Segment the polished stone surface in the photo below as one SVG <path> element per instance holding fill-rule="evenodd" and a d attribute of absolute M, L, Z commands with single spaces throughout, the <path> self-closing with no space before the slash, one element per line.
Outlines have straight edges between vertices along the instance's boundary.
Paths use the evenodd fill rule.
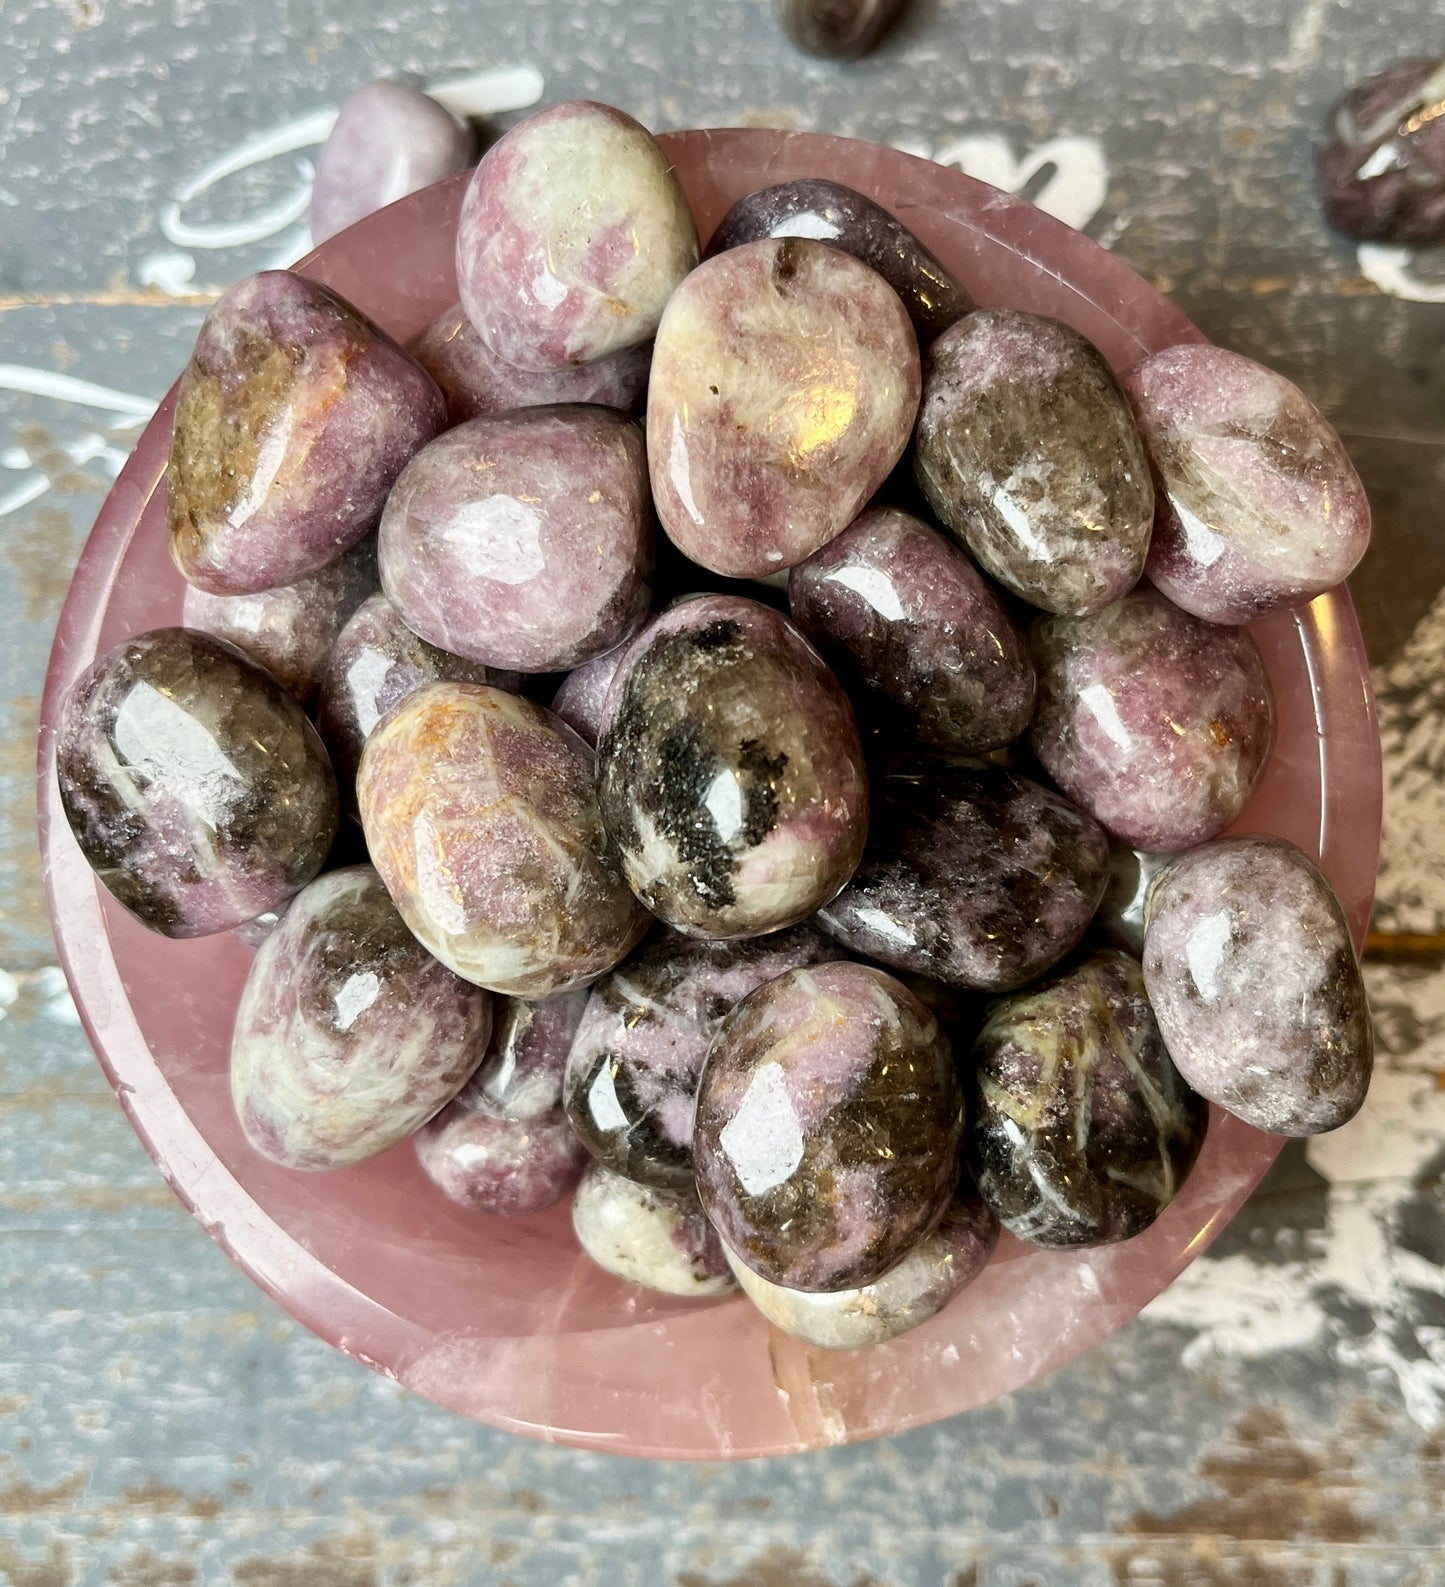
<path fill-rule="evenodd" d="M 1108 882 L 1096 916 L 1096 926 L 1110 945 L 1141 958 L 1143 951 L 1145 917 L 1148 897 L 1154 881 L 1175 856 L 1133 848 L 1117 839 L 1110 842 L 1110 865 Z"/>
<path fill-rule="evenodd" d="M 921 395 L 919 356 L 911 322 L 898 296 L 879 275 L 850 255 L 813 240 L 788 238 L 748 243 L 711 258 L 690 275 L 671 300 L 656 338 L 647 410 L 648 453 L 657 512 L 670 538 L 689 559 L 728 577 L 754 577 L 790 569 L 843 530 L 886 479 L 908 444 Z"/>
<path fill-rule="evenodd" d="M 373 860 L 406 922 L 430 951 L 464 978 L 499 992 L 533 999 L 560 994 L 585 984 L 618 963 L 646 930 L 647 915 L 627 890 L 615 848 L 603 825 L 594 789 L 594 754 L 542 706 L 494 688 L 443 681 L 421 688 L 389 715 L 367 741 L 358 778 L 358 808 Z"/>
<path fill-rule="evenodd" d="M 1056 614 L 1094 612 L 1125 595 L 1142 575 L 1154 510 L 1153 491 L 1143 448 L 1118 380 L 1097 348 L 1060 321 L 1013 309 L 984 309 L 965 317 L 928 349 L 914 458 L 916 476 L 935 513 L 990 575 L 1028 603 Z"/>
<path fill-rule="evenodd" d="M 85 856 L 109 891 L 151 929 L 171 937 L 205 936 L 229 930 L 286 902 L 320 870 L 337 829 L 337 789 L 323 746 L 294 699 L 249 659 L 226 642 L 186 629 L 158 629 L 127 641 L 102 655 L 77 680 L 66 701 L 58 728 L 57 773 L 67 819 Z"/>
<path fill-rule="evenodd" d="M 788 970 L 842 957 L 841 950 L 809 924 L 739 943 L 701 942 L 667 930 L 654 936 L 593 988 L 566 1064 L 566 1107 L 574 1128 L 596 1160 L 624 1177 L 662 1189 L 693 1188 L 693 1114 L 698 1081 L 712 1041 L 723 1019 L 742 998 Z"/>
<path fill-rule="evenodd" d="M 560 1111 L 527 1120 L 506 1119 L 481 1104 L 470 1087 L 417 1133 L 413 1140 L 418 1160 L 428 1179 L 450 1200 L 469 1210 L 501 1216 L 518 1216 L 542 1212 L 558 1204 L 577 1186 L 589 1157 Z"/>
<path fill-rule="evenodd" d="M 410 461 L 387 502 L 378 539 L 382 585 L 408 626 L 440 648 L 495 667 L 535 673 L 568 670 L 617 646 L 637 630 L 650 606 L 654 540 L 643 437 L 640 427 L 613 410 L 580 404 L 531 409 L 472 421 L 439 437 Z"/>
<path fill-rule="evenodd" d="M 846 696 L 816 654 L 788 620 L 768 607 L 739 597 L 709 595 L 686 601 L 656 619 L 632 645 L 610 687 L 598 755 L 600 805 L 630 886 L 656 916 L 689 935 L 721 939 L 755 936 L 801 922 L 838 892 L 858 864 L 867 830 L 868 791 L 857 730 Z"/>
<path fill-rule="evenodd" d="M 586 1169 L 573 1201 L 572 1222 L 576 1238 L 588 1256 L 601 1268 L 625 1282 L 670 1295 L 699 1299 L 728 1294 L 737 1288 L 718 1237 L 705 1216 L 694 1193 L 666 1191 L 639 1185 L 594 1162 Z"/>
<path fill-rule="evenodd" d="M 1091 1246 L 1129 1239 L 1149 1227 L 1180 1191 L 1202 1149 L 1207 1123 L 1206 1105 L 1182 1080 L 1161 1037 L 1137 960 L 1119 950 L 1103 950 L 1043 985 L 998 1002 L 974 1046 L 971 1061 L 969 1159 L 979 1188 L 1010 1234 L 1045 1247 Z"/>
<path fill-rule="evenodd" d="M 1302 604 L 1340 583 L 1354 570 L 1370 543 L 1371 513 L 1364 489 L 1339 436 L 1309 399 L 1286 378 L 1237 353 L 1201 343 L 1172 348 L 1144 360 L 1123 381 L 1156 477 L 1157 513 L 1146 569 L 1148 579 L 1178 606 L 1213 623 L 1243 624 L 1276 607 Z"/>
<path fill-rule="evenodd" d="M 354 91 L 342 105 L 335 124 L 317 159 L 310 208 L 310 228 L 314 242 L 319 243 L 377 210 L 468 167 L 475 155 L 476 139 L 473 130 L 430 97 L 405 83 L 381 79 Z"/>
<path fill-rule="evenodd" d="M 493 354 L 475 330 L 460 303 L 451 307 L 408 343 L 408 350 L 437 383 L 445 395 L 449 426 L 519 408 L 566 403 L 591 403 L 636 413 L 643 405 L 651 363 L 651 343 L 630 348 L 591 363 L 546 370 L 520 369 Z"/>
<path fill-rule="evenodd" d="M 921 757 L 884 777 L 869 843 L 855 877 L 817 917 L 824 928 L 854 952 L 949 985 L 993 992 L 1014 991 L 1049 969 L 1078 943 L 1098 907 L 1108 876 L 1108 840 L 1096 821 L 1051 791 L 1005 769 Z"/>
<path fill-rule="evenodd" d="M 1372 1074 L 1373 1029 L 1359 966 L 1344 917 L 1330 886 L 1306 855 L 1281 839 L 1260 836 L 1221 840 L 1181 856 L 1159 877 L 1148 900 L 1143 971 L 1167 1047 L 1186 1079 L 1205 1096 L 1258 1128 L 1282 1135 L 1311 1135 L 1338 1128 L 1360 1111 Z"/>
<path fill-rule="evenodd" d="M 468 1096 L 503 1118 L 526 1122 L 559 1112 L 563 1103 L 563 1083 L 569 1052 L 590 995 L 585 988 L 536 1002 L 508 996 L 495 1000 L 492 1036 L 487 1053 L 467 1089 Z"/>
<path fill-rule="evenodd" d="M 898 980 L 871 966 L 838 962 L 788 972 L 751 994 L 726 1017 L 714 1041 L 698 1091 L 694 1144 L 698 1188 L 708 1214 L 728 1248 L 763 1279 L 793 1289 L 822 1292 L 859 1288 L 883 1277 L 937 1224 L 957 1185 L 963 1110 L 953 1053 L 934 1016 Z"/>
<path fill-rule="evenodd" d="M 1215 626 L 1186 614 L 1153 590 L 1144 589 L 1097 614 L 1037 621 L 1032 635 L 1039 682 L 1038 709 L 1028 738 L 1041 763 L 1063 792 L 1131 846 L 1174 853 L 1216 836 L 1238 816 L 1262 775 L 1273 745 L 1275 714 L 1271 687 L 1256 644 L 1245 630 Z"/>
<path fill-rule="evenodd" d="M 233 286 L 208 313 L 179 386 L 166 499 L 172 555 L 186 580 L 216 594 L 247 594 L 288 584 L 317 572 L 359 542 L 375 527 L 388 493 L 405 464 L 444 425 L 444 400 L 432 379 L 377 326 L 326 288 L 289 271 L 266 270 Z"/>
<path fill-rule="evenodd" d="M 629 648 L 623 644 L 569 672 L 558 687 L 551 704 L 551 710 L 595 749 L 605 720 L 605 706 L 612 681 Z"/>
<path fill-rule="evenodd" d="M 976 752 L 1002 746 L 1022 734 L 1033 714 L 1036 680 L 1028 645 L 990 585 L 963 552 L 916 517 L 887 507 L 867 510 L 839 536 L 791 571 L 787 587 L 792 617 L 838 673 L 853 698 L 888 732 L 948 751 Z"/>
<path fill-rule="evenodd" d="M 824 178 L 796 180 L 758 191 L 738 201 L 726 214 L 707 246 L 709 256 L 746 243 L 767 238 L 799 237 L 824 242 L 858 258 L 882 276 L 901 298 L 913 321 L 920 340 L 925 346 L 975 306 L 966 290 L 909 229 L 881 206 L 852 189 Z"/>
<path fill-rule="evenodd" d="M 864 55 L 874 48 L 906 7 L 908 0 L 774 0 L 775 14 L 790 40 L 800 49 L 817 56 L 850 59 Z"/>
<path fill-rule="evenodd" d="M 303 890 L 256 954 L 238 1007 L 230 1051 L 231 1092 L 238 1117 L 252 1146 L 272 1161 L 297 1170 L 332 1170 L 370 1158 L 403 1140 L 446 1105 L 473 1073 L 486 1046 L 492 1023 L 491 997 L 439 964 L 411 935 L 370 865 L 329 872 Z"/>
<path fill-rule="evenodd" d="M 593 362 L 651 340 L 672 292 L 698 261 L 698 241 L 693 219 L 669 163 L 645 128 L 621 110 L 584 100 L 538 110 L 492 145 L 479 165 L 463 200 L 457 242 L 457 274 L 462 306 L 491 352 L 514 366 L 542 370 Z"/>

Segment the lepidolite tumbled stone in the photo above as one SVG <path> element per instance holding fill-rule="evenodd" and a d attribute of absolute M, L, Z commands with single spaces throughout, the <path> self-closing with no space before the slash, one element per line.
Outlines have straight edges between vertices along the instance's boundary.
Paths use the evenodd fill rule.
<path fill-rule="evenodd" d="M 473 130 L 431 98 L 406 84 L 380 79 L 353 92 L 342 105 L 333 128 L 317 160 L 310 211 L 313 241 L 320 243 L 377 210 L 467 168 L 475 150 Z"/>
<path fill-rule="evenodd" d="M 933 1015 L 899 981 L 879 970 L 845 961 L 790 971 L 751 994 L 726 1017 L 714 1040 L 699 1088 L 694 1141 L 698 1188 L 703 1204 L 727 1247 L 760 1277 L 790 1289 L 824 1291 L 857 1288 L 880 1278 L 937 1224 L 957 1185 L 963 1112 L 953 1054 Z"/>
<path fill-rule="evenodd" d="M 304 889 L 257 953 L 241 997 L 231 1044 L 231 1088 L 237 1114 L 250 1143 L 268 1158 L 292 1169 L 318 1170 L 340 1167 L 374 1156 L 411 1134 L 455 1096 L 476 1067 L 491 1031 L 490 997 L 441 966 L 410 933 L 370 865 L 330 872 Z"/>
<path fill-rule="evenodd" d="M 526 1122 L 561 1111 L 567 1058 L 590 995 L 586 988 L 539 1001 L 503 997 L 496 1001 L 492 1037 L 485 1058 L 468 1086 L 466 1096 L 503 1118 Z"/>
<path fill-rule="evenodd" d="M 563 671 L 614 648 L 638 628 L 650 605 L 653 546 L 643 435 L 638 426 L 611 409 L 575 405 L 533 409 L 473 421 L 441 436 L 410 461 L 387 502 L 378 539 L 382 585 L 407 624 L 429 642 L 484 664 L 526 672 Z"/>
<path fill-rule="evenodd" d="M 801 178 L 756 192 L 738 200 L 723 218 L 708 247 L 709 256 L 762 238 L 805 238 L 823 242 L 855 256 L 880 274 L 899 295 L 925 345 L 974 307 L 969 295 L 941 262 L 893 215 L 857 191 L 826 179 Z"/>
<path fill-rule="evenodd" d="M 338 827 L 337 790 L 324 748 L 297 702 L 263 670 L 228 643 L 188 629 L 159 629 L 124 642 L 101 656 L 75 681 L 61 709 L 56 736 L 57 773 L 63 806 L 77 843 L 107 889 L 150 928 L 179 939 L 223 932 L 282 905 L 320 871 Z"/>
<path fill-rule="evenodd" d="M 1370 511 L 1364 489 L 1339 437 L 1319 410 L 1288 380 L 1249 358 L 1208 344 L 1170 347 L 1135 366 L 1124 381 L 1156 477 L 1158 510 L 1146 568 L 1148 579 L 1178 606 L 1213 623 L 1242 624 L 1275 607 L 1303 603 L 1344 580 L 1363 556 L 1370 537 Z"/>
<path fill-rule="evenodd" d="M 627 652 L 624 644 L 570 672 L 559 686 L 550 709 L 595 749 L 604 724 L 606 703 L 611 684 Z"/>
<path fill-rule="evenodd" d="M 698 1079 L 718 1025 L 743 997 L 787 970 L 840 957 L 840 950 L 810 925 L 739 943 L 702 942 L 667 931 L 653 938 L 594 987 L 571 1049 L 566 1075 L 566 1108 L 576 1131 L 596 1159 L 625 1177 L 661 1188 L 693 1187 L 693 1115 Z"/>
<path fill-rule="evenodd" d="M 996 992 L 1019 988 L 1054 965 L 1080 940 L 1097 908 L 1107 881 L 1109 857 L 1106 835 L 1091 817 L 1043 787 L 1002 768 L 921 759 L 886 776 L 869 846 L 854 879 L 818 916 L 823 927 L 852 951 L 947 984 Z"/>
<path fill-rule="evenodd" d="M 905 7 L 907 0 L 774 0 L 776 14 L 787 35 L 798 48 L 818 56 L 851 59 L 865 54 L 877 44 Z"/>
<path fill-rule="evenodd" d="M 374 529 L 391 486 L 411 456 L 443 427 L 446 404 L 431 377 L 381 330 L 327 288 L 288 271 L 265 271 L 232 287 L 208 314 L 180 383 L 168 474 L 167 509 L 172 557 L 187 581 L 217 594 L 248 594 L 296 582 L 335 560 Z"/>
<path fill-rule="evenodd" d="M 1138 961 L 1113 949 L 1100 951 L 1067 974 L 997 1005 L 974 1046 L 974 1105 L 970 1128 L 970 1157 L 978 1187 L 1007 1230 L 1019 1238 L 1049 1247 L 1089 1246 L 1123 1240 L 1142 1232 L 1175 1197 L 1198 1157 L 1207 1126 L 1207 1108 L 1176 1071 L 1152 1013 Z"/>
<path fill-rule="evenodd" d="M 415 1149 L 424 1173 L 449 1199 L 472 1210 L 510 1216 L 542 1211 L 562 1200 L 578 1184 L 589 1158 L 560 1111 L 529 1120 L 506 1119 L 479 1102 L 471 1086 L 415 1135 Z"/>
<path fill-rule="evenodd" d="M 1318 186 L 1327 219 L 1334 228 L 1357 241 L 1378 241 L 1401 245 L 1428 245 L 1445 241 L 1445 59 L 1407 59 L 1356 85 L 1337 102 L 1329 117 L 1330 144 L 1321 151 L 1318 164 Z"/>
<path fill-rule="evenodd" d="M 1257 647 L 1244 629 L 1219 627 L 1190 616 L 1153 590 L 1141 590 L 1096 615 L 1040 620 L 1032 632 L 1040 693 L 1029 740 L 1042 765 L 1067 796 L 1132 846 L 1158 852 L 1177 852 L 1216 836 L 1239 815 L 1264 770 L 1273 743 L 1274 711 L 1272 691 Z"/>
<path fill-rule="evenodd" d="M 1021 598 L 1049 612 L 1075 614 L 1099 610 L 1129 592 L 1143 572 L 1155 505 L 1146 456 L 1119 381 L 1095 346 L 1059 321 L 1012 309 L 987 309 L 967 316 L 935 342 L 928 352 L 915 452 L 917 479 L 937 516 L 990 574 Z"/>
<path fill-rule="evenodd" d="M 722 939 L 756 936 L 798 923 L 835 896 L 860 859 L 867 828 L 868 790 L 859 737 L 846 696 L 811 647 L 784 617 L 759 603 L 731 596 L 704 596 L 674 607 L 652 623 L 625 656 L 607 697 L 608 720 L 598 748 L 601 809 L 632 888 L 655 915 L 689 935 Z"/>
<path fill-rule="evenodd" d="M 916 338 L 903 303 L 882 277 L 852 256 L 818 242 L 790 238 L 749 243 L 717 255 L 693 272 L 672 297 L 658 332 L 648 396 L 647 434 L 654 500 L 666 532 L 687 558 L 730 577 L 756 577 L 789 569 L 841 532 L 882 484 L 906 448 L 920 401 L 920 369 Z"/>
<path fill-rule="evenodd" d="M 1097 926 L 1111 945 L 1125 950 L 1137 957 L 1143 954 L 1145 916 L 1149 894 L 1156 879 L 1171 862 L 1175 856 L 1138 850 L 1114 839 L 1110 846 L 1110 870 L 1108 883 L 1096 917 Z"/>
<path fill-rule="evenodd" d="M 854 698 L 867 700 L 886 728 L 938 748 L 972 753 L 1009 743 L 1026 728 L 1033 712 L 1036 679 L 1027 644 L 978 570 L 960 550 L 916 518 L 890 507 L 867 510 L 845 531 L 791 572 L 788 589 L 793 618 L 844 680 Z"/>
<path fill-rule="evenodd" d="M 320 674 L 317 725 L 333 761 L 345 801 L 354 804 L 355 777 L 366 738 L 388 711 L 427 683 L 445 680 L 484 684 L 492 680 L 486 667 L 431 646 L 408 628 L 384 593 L 367 597 L 341 630 L 331 647 Z"/>
<path fill-rule="evenodd" d="M 441 681 L 421 688 L 383 720 L 365 745 L 357 784 L 361 821 L 374 862 L 407 924 L 432 953 L 466 979 L 508 995 L 541 999 L 582 986 L 618 963 L 646 930 L 647 916 L 629 892 L 596 803 L 593 752 L 557 718 L 528 700 L 488 687 Z"/>
<path fill-rule="evenodd" d="M 651 340 L 670 295 L 698 261 L 698 239 L 685 197 L 666 157 L 646 129 L 618 109 L 582 100 L 540 110 L 512 129 L 486 152 L 463 198 L 457 237 L 457 277 L 464 310 L 489 350 L 511 365 L 540 370 L 593 362 Z"/>
<path fill-rule="evenodd" d="M 737 1288 L 720 1243 L 694 1193 L 663 1191 L 639 1185 L 593 1162 L 584 1174 L 573 1203 L 573 1227 L 581 1247 L 598 1266 L 624 1281 L 664 1293 L 693 1299 L 728 1294 Z"/>
<path fill-rule="evenodd" d="M 1347 924 L 1330 885 L 1304 853 L 1280 838 L 1250 836 L 1211 843 L 1179 858 L 1159 877 L 1149 897 L 1143 971 L 1164 1039 L 1182 1074 L 1205 1096 L 1258 1128 L 1280 1135 L 1306 1136 L 1337 1128 L 1353 1117 L 1364 1101 L 1372 1070 L 1373 1034 L 1365 993 Z"/>
<path fill-rule="evenodd" d="M 375 543 L 370 538 L 317 573 L 288 586 L 247 595 L 215 595 L 187 584 L 182 605 L 182 624 L 232 642 L 252 658 L 305 705 L 316 699 L 325 662 L 338 635 L 363 601 L 379 587 Z"/>
<path fill-rule="evenodd" d="M 730 1265 L 745 1294 L 772 1325 L 819 1348 L 852 1349 L 880 1343 L 914 1329 L 937 1314 L 982 1272 L 998 1241 L 1000 1226 L 996 1215 L 972 1191 L 956 1196 L 935 1228 L 882 1277 L 863 1287 L 825 1293 L 809 1293 L 769 1283 L 724 1248 Z"/>
<path fill-rule="evenodd" d="M 633 413 L 640 408 L 646 389 L 651 361 L 651 344 L 630 348 L 592 363 L 542 371 L 517 368 L 491 352 L 473 327 L 460 303 L 448 310 L 408 344 L 408 350 L 439 385 L 446 399 L 449 426 L 520 408 L 568 403 L 590 403 Z"/>

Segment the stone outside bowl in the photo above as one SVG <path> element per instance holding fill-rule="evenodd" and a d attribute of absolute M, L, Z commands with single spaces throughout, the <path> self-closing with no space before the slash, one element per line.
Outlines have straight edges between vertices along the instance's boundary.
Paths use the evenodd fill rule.
<path fill-rule="evenodd" d="M 130 1120 L 175 1192 L 234 1261 L 294 1317 L 357 1360 L 460 1414 L 539 1438 L 638 1456 L 709 1459 L 773 1455 L 893 1433 L 964 1411 L 1041 1378 L 1127 1323 L 1220 1233 L 1265 1173 L 1282 1144 L 1215 1110 L 1202 1158 L 1180 1197 L 1145 1235 L 1119 1246 L 1074 1252 L 1036 1250 L 1005 1236 L 986 1273 L 935 1320 L 893 1342 L 855 1353 L 816 1350 L 774 1331 L 741 1297 L 693 1304 L 627 1287 L 594 1267 L 577 1248 L 566 1207 L 513 1221 L 465 1212 L 424 1179 L 408 1142 L 361 1166 L 315 1176 L 283 1171 L 248 1148 L 232 1111 L 226 1068 L 231 1019 L 251 956 L 232 935 L 178 943 L 148 933 L 99 887 L 69 834 L 55 787 L 53 726 L 64 690 L 98 653 L 135 632 L 180 621 L 183 587 L 167 552 L 161 492 L 175 393 L 150 423 L 105 505 L 77 566 L 50 658 L 39 750 L 39 814 L 46 883 L 57 946 L 86 1030 Z M 985 304 L 1022 307 L 1063 319 L 1094 341 L 1120 371 L 1159 348 L 1202 339 L 1189 321 L 1124 263 L 1028 203 L 929 162 L 864 142 L 748 129 L 664 136 L 705 238 L 737 197 L 792 177 L 825 176 L 855 187 L 893 210 Z M 1278 744 L 1262 786 L 1235 828 L 1284 835 L 1321 860 L 1360 942 L 1371 907 L 1380 832 L 1381 768 L 1368 668 L 1352 602 L 1344 588 L 1253 626 L 1279 700 Z M 298 268 L 338 290 L 404 340 L 455 301 L 452 242 L 465 175 L 383 210 L 329 241 Z"/>

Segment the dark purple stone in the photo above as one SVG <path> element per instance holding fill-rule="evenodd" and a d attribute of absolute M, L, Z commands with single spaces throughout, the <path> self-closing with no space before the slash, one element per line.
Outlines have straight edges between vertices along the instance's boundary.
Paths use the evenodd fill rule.
<path fill-rule="evenodd" d="M 908 0 L 775 0 L 776 15 L 787 36 L 801 50 L 817 56 L 847 59 L 858 58 L 874 48 L 905 8 Z"/>

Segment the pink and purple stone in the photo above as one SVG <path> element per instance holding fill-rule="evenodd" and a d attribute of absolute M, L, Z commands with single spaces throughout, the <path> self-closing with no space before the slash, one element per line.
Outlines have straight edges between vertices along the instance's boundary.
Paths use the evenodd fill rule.
<path fill-rule="evenodd" d="M 415 1135 L 415 1150 L 424 1173 L 448 1199 L 471 1210 L 510 1217 L 539 1212 L 557 1204 L 575 1188 L 588 1162 L 587 1151 L 574 1135 L 564 1115 L 558 1112 L 527 1120 L 506 1119 L 478 1103 L 470 1087 Z"/>
<path fill-rule="evenodd" d="M 1239 815 L 1265 769 L 1275 736 L 1273 694 L 1257 647 L 1244 629 L 1211 625 L 1180 610 L 1155 590 L 1143 589 L 1096 614 L 1038 620 L 1032 634 L 1039 684 L 1038 707 L 1028 740 L 1042 765 L 1067 796 L 1129 845 L 1155 852 L 1178 852 L 1216 836 Z"/>
<path fill-rule="evenodd" d="M 408 464 L 387 502 L 378 541 L 383 588 L 409 627 L 435 646 L 487 665 L 530 673 L 567 670 L 615 648 L 638 629 L 650 607 L 654 544 L 643 435 L 638 426 L 614 410 L 583 404 L 533 409 L 473 421 L 437 438 Z"/>
<path fill-rule="evenodd" d="M 612 682 L 629 648 L 624 644 L 571 671 L 559 686 L 550 708 L 592 747 L 596 747 L 606 720 L 605 707 Z"/>
<path fill-rule="evenodd" d="M 209 312 L 181 378 L 168 469 L 167 511 L 172 558 L 187 581 L 215 594 L 249 594 L 296 582 L 334 562 L 375 528 L 392 485 L 411 456 L 443 427 L 446 405 L 436 384 L 390 337 L 329 289 L 289 271 L 264 271 L 233 286 Z"/>
<path fill-rule="evenodd" d="M 584 988 L 541 1001 L 507 997 L 496 999 L 492 1038 L 485 1057 L 463 1096 L 503 1118 L 525 1122 L 559 1112 L 563 1107 L 564 1078 L 570 1050 L 588 1002 L 589 991 Z"/>
<path fill-rule="evenodd" d="M 723 1242 L 743 1263 L 771 1283 L 809 1292 L 851 1289 L 875 1282 L 896 1265 L 939 1222 L 958 1184 L 963 1111 L 953 1053 L 935 1018 L 902 984 L 881 970 L 845 961 L 790 971 L 751 994 L 726 1017 L 713 1043 L 699 1086 L 694 1143 L 699 1194 Z"/>
<path fill-rule="evenodd" d="M 699 259 L 698 237 L 684 194 L 666 157 L 646 129 L 618 109 L 586 101 L 572 101 L 541 110 L 515 126 L 486 152 L 463 198 L 457 237 L 457 274 L 463 308 L 482 340 L 495 356 L 516 367 L 543 370 L 595 362 L 652 340 L 669 297 Z"/>
<path fill-rule="evenodd" d="M 883 278 L 851 255 L 812 240 L 789 238 L 748 243 L 715 256 L 692 273 L 673 296 L 658 332 L 648 396 L 647 435 L 654 500 L 665 531 L 686 557 L 718 574 L 748 579 L 781 572 L 805 559 L 847 527 L 887 477 L 906 449 L 919 405 L 921 375 L 916 337 L 902 301 Z"/>
<path fill-rule="evenodd" d="M 65 815 L 84 855 L 111 894 L 150 928 L 168 937 L 187 938 L 224 932 L 283 905 L 321 870 L 339 823 L 336 785 L 323 745 L 298 704 L 274 679 L 231 644 L 191 630 L 176 628 L 145 633 L 104 652 L 73 684 L 61 708 L 57 729 L 57 776 Z"/>
<path fill-rule="evenodd" d="M 346 1166 L 382 1152 L 408 1136 L 449 1102 L 472 1074 L 488 1040 L 492 1017 L 490 996 L 442 967 L 411 935 L 370 865 L 329 872 L 300 893 L 256 955 L 240 999 L 231 1046 L 230 1077 L 235 1109 L 249 1141 L 262 1155 L 291 1169 L 322 1170 Z"/>
<path fill-rule="evenodd" d="M 1194 343 L 1167 349 L 1136 365 L 1124 381 L 1155 474 L 1158 508 L 1146 569 L 1148 579 L 1177 605 L 1206 621 L 1241 625 L 1276 607 L 1306 603 L 1346 579 L 1368 547 L 1372 519 L 1364 488 L 1338 436 L 1320 411 L 1288 379 L 1246 357 L 1214 346 Z"/>

